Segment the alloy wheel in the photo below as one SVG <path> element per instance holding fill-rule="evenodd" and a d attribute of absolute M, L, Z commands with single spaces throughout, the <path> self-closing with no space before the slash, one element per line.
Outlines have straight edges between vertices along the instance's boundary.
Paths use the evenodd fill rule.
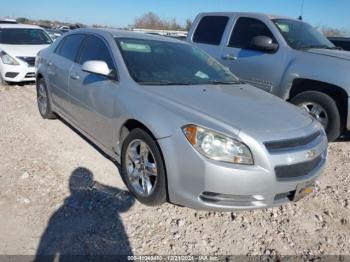
<path fill-rule="evenodd" d="M 157 180 L 157 175 L 158 173 L 157 168 L 157 164 L 154 156 L 150 148 L 143 140 L 135 139 L 129 143 L 126 153 L 126 160 L 127 176 L 130 184 L 136 192 L 142 196 L 147 196 L 151 195 L 154 190 Z"/>
<path fill-rule="evenodd" d="M 315 119 L 322 124 L 322 125 L 325 129 L 328 125 L 329 120 L 328 115 L 325 109 L 320 105 L 316 103 L 312 102 L 306 102 L 301 104 L 298 106 L 308 113 Z"/>

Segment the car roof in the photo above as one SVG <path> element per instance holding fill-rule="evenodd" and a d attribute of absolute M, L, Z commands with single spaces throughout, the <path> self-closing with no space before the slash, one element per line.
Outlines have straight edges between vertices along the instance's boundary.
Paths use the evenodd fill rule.
<path fill-rule="evenodd" d="M 21 28 L 36 29 L 43 29 L 40 27 L 35 25 L 21 24 L 1 24 L 0 22 L 0 28 Z"/>
<path fill-rule="evenodd" d="M 186 42 L 173 38 L 164 36 L 145 33 L 131 31 L 131 30 L 116 29 L 96 28 L 82 28 L 78 29 L 75 29 L 69 32 L 69 34 L 80 33 L 89 33 L 104 34 L 102 33 L 108 34 L 115 38 L 131 38 L 147 40 L 155 40 L 168 42 L 185 43 L 187 43 Z"/>
<path fill-rule="evenodd" d="M 231 15 L 238 16 L 246 16 L 260 18 L 266 18 L 270 20 L 277 19 L 285 19 L 299 21 L 298 19 L 292 18 L 285 16 L 268 14 L 253 12 L 205 12 L 198 14 L 202 16 L 206 15 L 221 16 L 233 16 Z"/>

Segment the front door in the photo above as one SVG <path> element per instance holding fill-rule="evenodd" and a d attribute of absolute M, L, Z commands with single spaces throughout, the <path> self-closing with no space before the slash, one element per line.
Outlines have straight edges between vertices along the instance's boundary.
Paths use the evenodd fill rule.
<path fill-rule="evenodd" d="M 86 39 L 79 58 L 77 62 L 71 69 L 69 80 L 69 86 L 71 101 L 71 106 L 70 110 L 72 114 L 74 121 L 78 123 L 81 128 L 101 144 L 108 148 L 113 144 L 113 134 L 115 130 L 113 128 L 113 123 L 115 115 L 115 108 L 114 104 L 116 100 L 116 96 L 119 90 L 118 82 L 105 76 L 89 73 L 82 70 L 82 66 L 84 62 L 94 60 L 105 61 L 110 69 L 116 70 L 110 51 L 104 40 L 96 36 L 91 35 Z"/>
<path fill-rule="evenodd" d="M 49 85 L 51 89 L 52 98 L 53 102 L 58 109 L 65 114 L 69 116 L 69 99 L 68 80 L 70 71 L 73 65 L 78 51 L 82 43 L 84 36 L 79 34 L 75 35 L 70 35 L 62 39 L 55 51 L 47 62 L 47 68 Z"/>
<path fill-rule="evenodd" d="M 252 40 L 256 36 L 267 36 L 273 39 L 273 41 L 277 43 L 272 33 L 265 23 L 258 19 L 245 17 L 239 17 L 236 21 L 231 35 L 227 45 L 222 49 L 221 62 L 243 81 L 269 92 L 273 92 L 275 87 L 278 87 L 279 83 L 284 71 L 286 58 L 283 51 L 278 49 L 278 50 L 272 53 L 250 49 Z"/>

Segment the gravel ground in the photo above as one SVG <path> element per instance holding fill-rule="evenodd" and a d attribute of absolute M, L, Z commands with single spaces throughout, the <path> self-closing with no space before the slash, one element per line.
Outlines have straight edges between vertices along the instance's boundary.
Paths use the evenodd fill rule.
<path fill-rule="evenodd" d="M 142 255 L 153 254 L 248 255 L 264 255 L 275 256 L 289 255 L 320 256 L 325 254 L 350 255 L 350 195 L 349 190 L 350 174 L 350 143 L 345 140 L 330 144 L 328 165 L 320 180 L 315 193 L 296 203 L 291 203 L 277 208 L 243 212 L 226 213 L 198 211 L 166 204 L 159 207 L 146 207 L 134 200 L 126 190 L 119 176 L 117 167 L 60 120 L 50 121 L 41 119 L 36 107 L 35 90 L 33 85 L 0 87 L 0 254 L 10 255 L 19 254 L 27 255 L 44 254 L 129 254 Z"/>

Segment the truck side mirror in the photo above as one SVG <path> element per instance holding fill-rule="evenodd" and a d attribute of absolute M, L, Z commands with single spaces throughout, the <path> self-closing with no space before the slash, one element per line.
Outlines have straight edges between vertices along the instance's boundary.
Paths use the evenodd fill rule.
<path fill-rule="evenodd" d="M 267 36 L 256 36 L 252 39 L 251 44 L 251 48 L 256 50 L 268 52 L 273 52 L 277 50 L 278 48 L 278 44 L 274 43 L 272 38 L 271 38 Z"/>

